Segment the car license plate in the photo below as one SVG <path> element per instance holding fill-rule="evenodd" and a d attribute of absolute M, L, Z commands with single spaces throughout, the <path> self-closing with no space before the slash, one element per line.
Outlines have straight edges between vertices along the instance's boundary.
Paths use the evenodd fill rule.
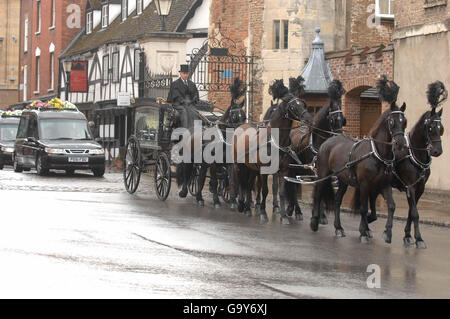
<path fill-rule="evenodd" d="M 68 160 L 69 162 L 76 163 L 86 163 L 90 160 L 89 159 L 88 157 L 69 157 Z"/>

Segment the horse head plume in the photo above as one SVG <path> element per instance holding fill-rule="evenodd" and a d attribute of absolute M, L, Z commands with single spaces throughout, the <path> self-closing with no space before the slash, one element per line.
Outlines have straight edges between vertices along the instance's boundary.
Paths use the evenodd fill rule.
<path fill-rule="evenodd" d="M 269 94 L 272 95 L 274 100 L 281 99 L 289 93 L 289 89 L 284 85 L 284 83 L 283 79 L 279 80 L 275 80 L 271 86 L 270 84 L 269 90 Z"/>
<path fill-rule="evenodd" d="M 289 92 L 293 94 L 298 97 L 300 97 L 304 95 L 305 94 L 305 90 L 304 79 L 301 75 L 296 78 L 292 77 L 289 80 Z"/>
<path fill-rule="evenodd" d="M 397 101 L 397 99 L 400 87 L 393 81 L 389 81 L 386 75 L 383 75 L 377 84 L 377 89 L 379 96 L 379 98 L 383 101 L 388 102 L 392 107 Z"/>
<path fill-rule="evenodd" d="M 233 83 L 234 84 L 230 85 L 230 92 L 233 100 L 237 100 L 238 99 L 244 95 L 246 91 L 246 88 L 242 80 L 241 81 L 238 77 L 236 78 L 235 78 Z"/>
<path fill-rule="evenodd" d="M 435 109 L 441 104 L 448 98 L 448 92 L 445 87 L 445 85 L 440 81 L 436 81 L 436 82 L 429 84 L 427 94 L 428 101 L 432 108 L 433 109 Z"/>
<path fill-rule="evenodd" d="M 333 80 L 330 84 L 328 90 L 328 95 L 332 101 L 339 101 L 346 92 L 346 90 L 344 89 L 342 84 L 341 81 L 337 80 Z"/>

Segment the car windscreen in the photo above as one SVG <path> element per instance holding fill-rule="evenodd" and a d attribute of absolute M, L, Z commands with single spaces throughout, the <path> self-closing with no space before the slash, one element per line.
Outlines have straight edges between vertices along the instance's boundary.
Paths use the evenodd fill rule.
<path fill-rule="evenodd" d="M 45 140 L 91 140 L 92 136 L 88 127 L 87 120 L 65 119 L 40 119 L 40 139 Z"/>
<path fill-rule="evenodd" d="M 4 124 L 0 126 L 0 140 L 5 141 L 14 141 L 16 138 L 17 133 L 18 129 L 18 123 L 16 124 Z"/>

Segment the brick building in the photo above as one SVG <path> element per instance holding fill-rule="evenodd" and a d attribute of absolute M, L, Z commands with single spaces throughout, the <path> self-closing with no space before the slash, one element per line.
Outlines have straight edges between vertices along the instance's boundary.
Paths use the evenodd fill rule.
<path fill-rule="evenodd" d="M 86 6 L 86 0 L 21 0 L 20 25 L 20 84 L 19 101 L 25 104 L 33 100 L 45 100 L 59 95 L 58 89 L 59 77 L 59 56 L 62 52 L 81 30 L 84 26 L 84 10 Z"/>
<path fill-rule="evenodd" d="M 396 0 L 396 26 L 393 36 L 395 55 L 394 61 L 395 67 L 394 78 L 401 88 L 399 96 L 400 101 L 406 101 L 407 106 L 408 130 L 412 127 L 423 113 L 429 109 L 426 94 L 428 84 L 437 80 L 442 81 L 449 90 L 450 88 L 450 5 L 448 0 Z M 450 160 L 450 130 L 447 126 L 443 136 L 443 154 L 438 158 L 433 159 L 431 174 L 427 187 L 446 191 L 450 190 L 450 172 L 447 167 Z M 442 122 L 445 127 L 450 122 L 450 104 L 448 100 L 444 105 Z"/>
<path fill-rule="evenodd" d="M 18 57 L 19 53 L 19 39 L 20 33 L 19 28 L 20 2 L 16 0 L 2 0 L 0 3 L 0 107 L 3 108 L 18 101 L 17 99 L 19 68 L 19 61 Z"/>

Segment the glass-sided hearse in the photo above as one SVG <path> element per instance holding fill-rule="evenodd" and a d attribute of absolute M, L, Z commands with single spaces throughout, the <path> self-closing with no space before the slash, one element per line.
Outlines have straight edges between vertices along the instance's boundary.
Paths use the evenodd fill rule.
<path fill-rule="evenodd" d="M 21 111 L 7 112 L 0 111 L 0 170 L 4 168 L 5 165 L 12 165 L 12 156 L 14 149 L 14 144 L 16 137 L 20 119 Z"/>
<path fill-rule="evenodd" d="M 88 122 L 84 114 L 79 112 L 77 108 L 62 108 L 42 107 L 23 111 L 20 122 L 14 147 L 13 164 L 16 173 L 35 168 L 39 175 L 45 175 L 52 169 L 65 170 L 67 174 L 72 174 L 77 170 L 92 170 L 95 176 L 103 176 L 105 172 L 105 152 L 101 145 L 95 141 L 88 126 Z"/>

